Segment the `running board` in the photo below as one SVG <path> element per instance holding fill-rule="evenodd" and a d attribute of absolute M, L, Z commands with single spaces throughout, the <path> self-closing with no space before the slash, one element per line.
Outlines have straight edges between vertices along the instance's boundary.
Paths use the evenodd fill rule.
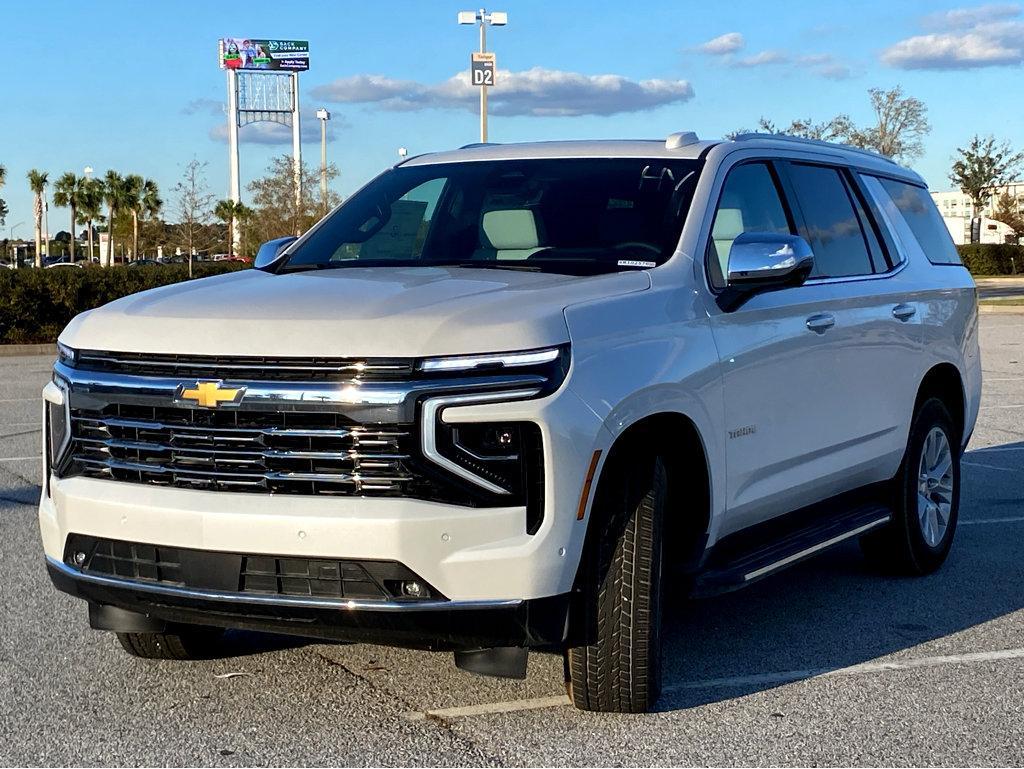
<path fill-rule="evenodd" d="M 838 515 L 814 519 L 801 525 L 772 531 L 767 527 L 758 527 L 758 531 L 742 532 L 727 539 L 735 542 L 723 541 L 712 555 L 705 570 L 696 577 L 693 595 L 704 597 L 738 589 L 851 539 L 888 524 L 892 516 L 891 510 L 884 505 L 872 504 L 858 507 Z"/>

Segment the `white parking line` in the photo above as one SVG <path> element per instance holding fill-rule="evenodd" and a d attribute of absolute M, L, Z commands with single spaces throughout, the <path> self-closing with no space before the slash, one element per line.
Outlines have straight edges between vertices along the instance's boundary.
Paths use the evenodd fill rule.
<path fill-rule="evenodd" d="M 1017 409 L 1024 408 L 1024 404 L 1001 404 L 999 405 L 994 405 L 984 406 L 980 407 L 980 410 L 997 409 Z"/>
<path fill-rule="evenodd" d="M 0 462 L 11 462 L 18 461 L 37 460 L 41 459 L 41 455 L 31 455 L 33 456 L 15 457 L 0 457 Z"/>
<path fill-rule="evenodd" d="M 670 693 L 679 691 L 778 685 L 821 677 L 867 675 L 885 672 L 956 665 L 987 663 L 1024 659 L 1024 647 L 1004 650 L 902 659 L 885 662 L 868 662 L 841 668 L 824 668 L 782 671 L 751 675 L 691 681 L 665 687 L 663 692 Z M 431 718 L 450 719 L 482 715 L 552 708 L 570 704 L 569 698 L 563 694 L 557 696 L 490 703 L 468 706 L 415 711 L 404 714 L 406 720 L 419 721 Z"/>
<path fill-rule="evenodd" d="M 448 719 L 472 716 L 556 707 L 570 704 L 569 696 L 563 695 L 556 696 L 492 703 L 478 705 L 410 712 L 405 714 L 406 720 L 424 720 L 431 717 Z"/>
<path fill-rule="evenodd" d="M 962 464 L 973 467 L 977 467 L 1006 472 L 1013 472 L 1015 473 L 1020 472 L 1019 468 L 1013 468 L 990 465 L 982 463 L 965 460 L 962 460 Z"/>
<path fill-rule="evenodd" d="M 992 524 L 1015 523 L 1020 523 L 1024 522 L 1024 516 L 1015 516 L 1017 517 L 994 518 L 984 519 L 962 520 L 958 521 L 958 525 L 985 525 Z"/>
<path fill-rule="evenodd" d="M 28 398 L 18 398 L 0 399 L 0 403 L 6 403 L 29 402 L 41 402 L 41 398 L 37 397 L 30 397 Z"/>
<path fill-rule="evenodd" d="M 984 447 L 970 450 L 965 454 L 969 455 L 980 452 L 1005 452 L 1024 451 L 1024 446 L 992 446 L 990 447 Z"/>

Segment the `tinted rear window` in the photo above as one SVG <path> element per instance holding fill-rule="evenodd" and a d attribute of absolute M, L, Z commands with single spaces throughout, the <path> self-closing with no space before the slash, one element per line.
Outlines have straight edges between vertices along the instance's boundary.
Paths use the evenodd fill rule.
<path fill-rule="evenodd" d="M 812 247 L 815 261 L 811 277 L 842 277 L 871 274 L 874 270 L 862 227 L 845 184 L 838 170 L 834 168 L 799 164 L 790 166 L 790 176 L 803 217 L 805 228 L 799 228 Z"/>
<path fill-rule="evenodd" d="M 930 195 L 926 189 L 914 185 L 885 178 L 879 180 L 902 215 L 929 261 L 935 264 L 945 264 L 960 265 L 962 262 L 949 233 Z"/>

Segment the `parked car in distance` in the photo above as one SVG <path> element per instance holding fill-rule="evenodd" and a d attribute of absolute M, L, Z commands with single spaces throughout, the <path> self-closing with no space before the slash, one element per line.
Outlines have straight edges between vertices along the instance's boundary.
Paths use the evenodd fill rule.
<path fill-rule="evenodd" d="M 155 289 L 82 313 L 64 329 L 45 401 L 45 480 L 38 516 L 48 571 L 56 587 L 87 602 L 91 627 L 116 633 L 124 649 L 138 657 L 176 659 L 231 653 L 222 629 L 245 628 L 453 652 L 459 668 L 483 674 L 522 678 L 530 649 L 562 650 L 571 701 L 593 711 L 634 712 L 652 709 L 661 691 L 666 594 L 709 595 L 744 587 L 838 544 L 857 540 L 871 565 L 888 572 L 923 576 L 942 566 L 957 529 L 961 454 L 976 423 L 981 387 L 976 290 L 919 175 L 877 154 L 823 142 L 751 133 L 720 141 L 680 132 L 662 140 L 479 145 L 406 159 L 388 169 L 300 237 L 264 243 L 252 269 Z"/>
<path fill-rule="evenodd" d="M 130 267 L 159 266 L 161 263 L 154 259 L 142 258 L 140 259 L 134 260 L 128 263 L 129 268 Z"/>

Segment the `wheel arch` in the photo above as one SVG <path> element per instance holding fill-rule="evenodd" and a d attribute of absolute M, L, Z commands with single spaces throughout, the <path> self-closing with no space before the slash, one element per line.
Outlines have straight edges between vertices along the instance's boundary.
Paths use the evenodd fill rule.
<path fill-rule="evenodd" d="M 958 440 L 962 440 L 966 426 L 966 395 L 961 373 L 956 366 L 948 362 L 944 362 L 935 365 L 926 372 L 918 388 L 914 409 L 915 414 L 922 403 L 929 397 L 936 397 L 943 402 L 952 417 Z"/>
<path fill-rule="evenodd" d="M 669 493 L 666 509 L 665 533 L 667 549 L 674 563 L 688 567 L 696 566 L 704 552 L 711 523 L 711 503 L 712 487 L 711 466 L 705 441 L 696 423 L 686 414 L 676 411 L 662 411 L 643 416 L 621 430 L 610 445 L 597 480 L 591 504 L 602 491 L 602 480 L 606 483 L 615 465 L 636 456 L 659 455 L 665 463 L 669 482 Z M 588 520 L 588 541 L 595 527 L 593 520 Z"/>

